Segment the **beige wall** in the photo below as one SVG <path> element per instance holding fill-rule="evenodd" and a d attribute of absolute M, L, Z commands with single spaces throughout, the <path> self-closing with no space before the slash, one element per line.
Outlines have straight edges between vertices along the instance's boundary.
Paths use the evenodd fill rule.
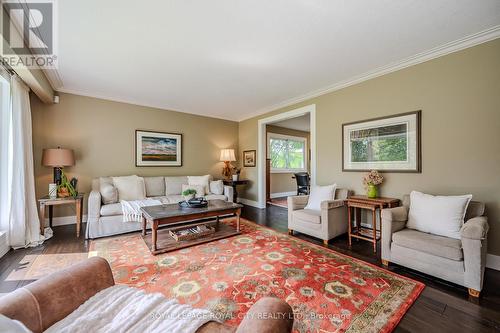
<path fill-rule="evenodd" d="M 400 197 L 413 189 L 436 194 L 454 194 L 473 193 L 474 199 L 486 202 L 490 225 L 488 252 L 500 256 L 500 59 L 500 39 L 493 41 L 408 68 L 257 117 L 239 123 L 239 150 L 257 149 L 257 120 L 275 114 L 310 104 L 316 104 L 317 156 L 317 178 L 319 185 L 336 182 L 339 186 L 351 188 L 358 193 L 364 192 L 361 181 L 362 173 L 354 172 L 342 172 L 342 159 L 341 124 L 359 120 L 417 110 L 422 110 L 422 134 L 423 172 L 419 174 L 395 173 L 385 174 L 386 180 L 380 189 L 383 196 Z M 243 175 L 253 182 L 241 196 L 251 200 L 257 200 L 257 168 L 243 169 Z"/>
<path fill-rule="evenodd" d="M 295 179 L 292 179 L 293 173 L 271 173 L 270 188 L 270 192 L 271 194 L 275 193 L 292 192 L 296 191 L 296 183 Z M 291 129 L 272 125 L 267 125 L 266 128 L 267 133 L 271 133 L 303 137 L 307 139 L 307 147 L 306 145 L 308 159 L 307 166 L 309 171 L 310 163 L 309 157 L 310 141 L 310 133 L 308 132 L 296 130 Z"/>
<path fill-rule="evenodd" d="M 76 165 L 66 169 L 67 175 L 77 177 L 79 181 L 78 189 L 88 194 L 91 186 L 91 179 L 98 176 L 135 174 L 147 176 L 156 175 L 198 175 L 210 173 L 216 177 L 221 177 L 222 163 L 219 158 L 221 148 L 237 148 L 238 132 L 238 124 L 235 122 L 152 108 L 69 94 L 60 94 L 60 104 L 44 104 L 35 96 L 31 97 L 36 187 L 38 197 L 46 194 L 48 183 L 52 181 L 52 169 L 41 166 L 41 156 L 43 148 L 59 146 L 74 149 L 76 156 Z M 135 167 L 135 129 L 183 133 L 183 167 Z M 74 214 L 72 210 L 64 210 L 57 208 L 55 214 L 64 216 Z"/>

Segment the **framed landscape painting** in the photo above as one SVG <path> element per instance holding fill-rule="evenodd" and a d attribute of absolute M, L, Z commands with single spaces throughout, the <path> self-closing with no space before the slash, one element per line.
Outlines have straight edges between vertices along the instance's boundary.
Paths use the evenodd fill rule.
<path fill-rule="evenodd" d="M 248 150 L 243 152 L 243 163 L 244 167 L 255 167 L 256 165 L 256 150 Z"/>
<path fill-rule="evenodd" d="M 343 124 L 342 127 L 343 149 L 343 171 L 362 171 L 377 170 L 381 172 L 406 172 L 421 173 L 421 111 L 415 111 L 391 116 Z"/>
<path fill-rule="evenodd" d="M 182 134 L 157 132 L 138 130 L 136 130 L 136 166 L 182 166 Z"/>

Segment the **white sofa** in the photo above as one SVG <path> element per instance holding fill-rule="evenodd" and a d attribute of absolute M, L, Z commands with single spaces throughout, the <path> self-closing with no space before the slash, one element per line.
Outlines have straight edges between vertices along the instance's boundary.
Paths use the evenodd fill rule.
<path fill-rule="evenodd" d="M 92 190 L 89 196 L 88 203 L 88 218 L 86 232 L 86 238 L 90 239 L 120 234 L 141 230 L 141 223 L 137 222 L 123 222 L 122 208 L 118 197 L 118 202 L 109 204 L 104 204 L 100 193 L 101 181 L 111 183 L 112 181 L 111 177 L 100 177 L 92 180 Z M 184 200 L 181 194 L 183 184 L 188 184 L 188 176 L 172 177 L 160 177 L 141 177 L 143 180 L 145 194 L 147 198 L 153 198 L 158 200 L 164 204 L 173 204 Z M 229 186 L 224 186 L 223 194 L 216 194 L 210 193 L 204 196 L 208 200 L 220 199 L 222 200 L 231 201 L 233 197 L 233 188 Z"/>

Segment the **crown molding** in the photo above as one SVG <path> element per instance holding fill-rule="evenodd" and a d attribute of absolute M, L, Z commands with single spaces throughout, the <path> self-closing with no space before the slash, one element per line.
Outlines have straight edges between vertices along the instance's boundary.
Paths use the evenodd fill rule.
<path fill-rule="evenodd" d="M 285 100 L 281 102 L 261 109 L 251 114 L 238 119 L 239 122 L 282 108 L 292 105 L 329 93 L 375 78 L 440 57 L 496 39 L 500 37 L 500 24 L 491 28 L 482 31 L 451 42 L 446 43 L 442 45 L 420 53 L 397 62 L 392 63 L 354 77 L 308 93 L 300 96 Z"/>

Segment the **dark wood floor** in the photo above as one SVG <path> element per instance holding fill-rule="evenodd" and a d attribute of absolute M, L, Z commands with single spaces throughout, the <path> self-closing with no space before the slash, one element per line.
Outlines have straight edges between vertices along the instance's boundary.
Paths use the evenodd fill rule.
<path fill-rule="evenodd" d="M 480 300 L 469 299 L 466 289 L 396 265 L 392 265 L 388 268 L 394 272 L 420 281 L 426 284 L 425 289 L 400 322 L 395 332 L 500 332 L 500 272 L 487 268 L 485 276 L 485 284 Z M 54 237 L 40 246 L 36 248 L 11 251 L 0 260 L 0 293 L 7 293 L 32 281 L 5 281 L 10 272 L 18 268 L 25 255 L 40 253 L 75 253 L 88 251 L 88 242 L 81 237 L 77 239 L 74 234 L 75 225 L 54 227 Z M 257 209 L 245 206 L 242 213 L 242 217 L 282 232 L 287 232 L 287 210 L 283 208 L 269 205 L 266 209 Z M 370 243 L 362 241 L 354 242 L 352 247 L 348 248 L 347 237 L 341 236 L 330 241 L 329 247 L 334 250 L 380 266 L 380 250 L 374 254 Z M 321 245 L 322 241 L 299 234 L 295 236 Z"/>

